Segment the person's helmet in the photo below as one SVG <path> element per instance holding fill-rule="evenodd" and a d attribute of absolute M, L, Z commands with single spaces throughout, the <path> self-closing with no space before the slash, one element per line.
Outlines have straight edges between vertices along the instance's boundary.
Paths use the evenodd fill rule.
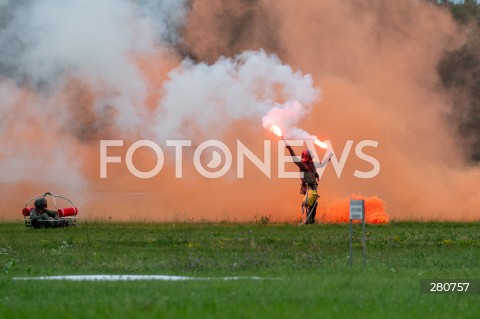
<path fill-rule="evenodd" d="M 37 208 L 42 209 L 46 207 L 47 207 L 47 200 L 44 198 L 40 198 L 36 200 L 35 199 L 34 206 Z"/>
<path fill-rule="evenodd" d="M 310 151 L 307 149 L 306 149 L 302 152 L 301 157 L 303 158 L 307 158 L 312 159 L 312 157 Z"/>

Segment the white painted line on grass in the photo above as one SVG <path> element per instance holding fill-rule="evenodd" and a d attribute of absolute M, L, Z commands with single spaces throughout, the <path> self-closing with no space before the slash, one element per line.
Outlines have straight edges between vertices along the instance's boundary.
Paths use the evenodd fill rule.
<path fill-rule="evenodd" d="M 157 275 L 67 275 L 63 276 L 50 276 L 28 277 L 14 277 L 13 280 L 56 280 L 79 281 L 131 281 L 146 280 L 169 281 L 176 281 L 199 280 L 240 280 L 245 279 L 258 280 L 273 279 L 271 278 L 263 278 L 254 276 L 238 277 L 220 277 L 216 278 L 204 277 L 191 277 L 179 276 Z"/>

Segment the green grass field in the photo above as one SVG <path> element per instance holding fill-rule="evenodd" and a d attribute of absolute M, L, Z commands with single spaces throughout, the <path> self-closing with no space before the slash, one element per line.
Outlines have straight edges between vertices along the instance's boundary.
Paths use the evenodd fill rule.
<path fill-rule="evenodd" d="M 28 230 L 20 223 L 0 223 L 0 318 L 197 318 L 478 318 L 480 313 L 480 294 L 420 294 L 420 279 L 480 279 L 480 223 L 392 223 L 388 225 L 367 225 L 367 267 L 362 269 L 361 225 L 354 226 L 354 266 L 348 266 L 348 225 L 312 225 L 300 227 L 289 224 L 272 224 L 267 221 L 247 224 L 213 223 L 81 223 L 77 228 Z M 19 277 L 87 274 L 119 274 L 188 276 L 196 279 L 185 281 L 63 281 L 14 280 Z M 225 281 L 224 277 L 248 277 Z"/>

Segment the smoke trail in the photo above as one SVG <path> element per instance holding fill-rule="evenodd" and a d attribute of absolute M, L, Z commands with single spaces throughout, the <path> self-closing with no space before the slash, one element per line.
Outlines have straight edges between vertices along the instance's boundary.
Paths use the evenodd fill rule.
<path fill-rule="evenodd" d="M 297 126 L 300 120 L 307 116 L 311 109 L 302 105 L 299 101 L 291 101 L 281 105 L 277 105 L 270 109 L 265 116 L 262 117 L 262 124 L 265 129 L 270 130 L 273 125 L 278 125 L 283 134 L 283 138 L 307 141 L 315 141 L 317 137 L 298 127 Z"/>

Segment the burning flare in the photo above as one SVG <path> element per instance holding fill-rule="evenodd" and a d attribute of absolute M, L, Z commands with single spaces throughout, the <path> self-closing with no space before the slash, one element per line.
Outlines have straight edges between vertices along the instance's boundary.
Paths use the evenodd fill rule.
<path fill-rule="evenodd" d="M 277 136 L 282 138 L 283 140 L 283 134 L 281 128 L 276 124 L 272 124 L 269 129 L 272 132 Z M 315 144 L 321 148 L 323 149 L 327 149 L 328 147 L 328 146 L 325 142 L 321 141 L 317 138 L 313 136 L 310 137 L 314 138 L 314 144 Z"/>
<path fill-rule="evenodd" d="M 321 148 L 323 149 L 327 149 L 328 147 L 328 145 L 324 142 L 320 141 L 318 138 L 314 140 L 314 144 L 315 144 Z"/>
<path fill-rule="evenodd" d="M 282 131 L 280 127 L 278 125 L 274 124 L 270 127 L 270 131 L 272 132 L 279 137 L 282 137 Z"/>

